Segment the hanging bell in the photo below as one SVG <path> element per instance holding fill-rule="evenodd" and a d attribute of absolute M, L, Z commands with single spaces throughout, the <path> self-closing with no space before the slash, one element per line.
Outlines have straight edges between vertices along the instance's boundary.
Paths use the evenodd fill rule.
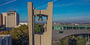
<path fill-rule="evenodd" d="M 39 21 L 43 21 L 43 20 L 42 16 L 39 16 Z"/>

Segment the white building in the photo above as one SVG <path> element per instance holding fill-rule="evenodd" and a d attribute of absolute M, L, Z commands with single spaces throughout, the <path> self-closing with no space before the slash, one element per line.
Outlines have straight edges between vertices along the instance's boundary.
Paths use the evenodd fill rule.
<path fill-rule="evenodd" d="M 26 22 L 20 22 L 19 26 L 20 25 L 28 25 L 28 23 Z"/>
<path fill-rule="evenodd" d="M 11 35 L 0 35 L 0 45 L 12 45 L 12 40 Z"/>

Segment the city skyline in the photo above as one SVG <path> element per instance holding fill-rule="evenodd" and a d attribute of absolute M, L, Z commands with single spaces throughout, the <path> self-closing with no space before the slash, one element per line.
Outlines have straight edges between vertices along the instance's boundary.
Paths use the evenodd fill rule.
<path fill-rule="evenodd" d="M 28 1 L 31 2 L 32 1 L 35 7 L 37 9 L 46 9 L 46 8 L 48 1 L 50 1 L 52 1 L 54 3 L 54 7 L 53 10 L 54 8 L 53 15 L 53 21 L 66 22 L 80 22 L 84 23 L 82 22 L 89 23 L 90 23 L 89 19 L 90 20 L 89 16 L 90 18 L 90 8 L 89 10 L 90 6 L 90 0 L 49 0 L 47 1 L 48 0 L 38 0 L 40 1 L 34 0 L 35 1 L 31 0 L 31 1 L 27 0 L 2 0 L 4 1 L 0 0 L 0 5 L 1 3 L 0 8 L 0 13 L 9 11 L 10 10 L 16 10 L 16 12 L 18 12 L 20 16 L 20 21 L 27 21 L 28 14 L 27 13 L 27 3 Z"/>
<path fill-rule="evenodd" d="M 89 22 L 90 18 L 89 19 L 90 15 L 90 0 L 0 0 L 0 35 L 1 33 L 0 38 L 0 45 L 90 45 L 90 20 Z"/>

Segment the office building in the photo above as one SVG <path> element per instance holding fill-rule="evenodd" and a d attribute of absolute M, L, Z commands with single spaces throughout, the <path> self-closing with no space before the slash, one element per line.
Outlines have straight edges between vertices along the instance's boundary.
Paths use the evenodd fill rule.
<path fill-rule="evenodd" d="M 9 28 L 18 26 L 19 22 L 19 17 L 17 13 L 15 12 L 17 11 L 9 11 L 7 16 L 6 19 L 6 27 L 10 27 Z"/>
<path fill-rule="evenodd" d="M 13 28 L 19 25 L 19 15 L 15 12 L 17 11 L 10 11 L 7 13 L 2 13 L 3 19 L 3 25 L 4 25 L 8 28 Z"/>
<path fill-rule="evenodd" d="M 0 45 L 12 45 L 12 40 L 11 35 L 0 35 Z"/>

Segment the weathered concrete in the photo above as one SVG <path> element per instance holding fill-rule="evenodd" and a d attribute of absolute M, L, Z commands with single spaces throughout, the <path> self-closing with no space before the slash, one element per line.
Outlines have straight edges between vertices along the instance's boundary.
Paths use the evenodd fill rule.
<path fill-rule="evenodd" d="M 29 45 L 34 45 L 34 37 L 33 24 L 33 6 L 32 2 L 28 2 L 28 21 L 29 33 Z"/>
<path fill-rule="evenodd" d="M 41 45 L 41 35 L 37 34 L 34 35 L 35 45 Z"/>
<path fill-rule="evenodd" d="M 53 3 L 51 2 L 48 3 L 48 6 L 46 10 L 35 10 L 33 6 L 32 2 L 28 2 L 28 20 L 29 34 L 29 45 L 52 45 L 52 23 L 53 9 Z M 41 20 L 43 15 L 44 16 L 47 17 L 47 23 L 46 26 L 47 24 L 46 28 L 47 27 L 45 31 L 44 30 L 43 34 L 35 34 L 34 31 L 34 25 L 35 17 L 37 17 L 38 15 Z"/>

